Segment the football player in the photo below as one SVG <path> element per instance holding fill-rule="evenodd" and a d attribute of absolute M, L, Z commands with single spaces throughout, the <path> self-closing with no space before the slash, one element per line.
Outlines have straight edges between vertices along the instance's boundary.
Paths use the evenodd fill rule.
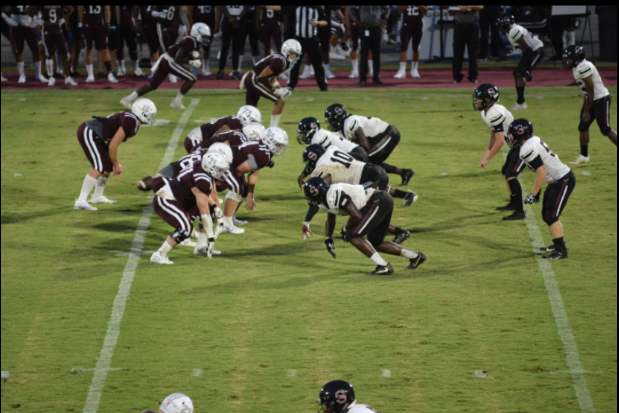
<path fill-rule="evenodd" d="M 171 179 L 164 177 L 157 177 L 152 180 L 153 190 L 157 195 L 153 199 L 153 209 L 161 218 L 175 229 L 167 238 L 159 249 L 152 254 L 150 261 L 161 264 L 173 264 L 167 255 L 170 250 L 191 236 L 193 229 L 192 221 L 194 217 L 200 217 L 200 227 L 198 235 L 198 242 L 194 249 L 194 254 L 203 254 L 211 258 L 213 254 L 217 254 L 214 250 L 215 237 L 213 231 L 213 224 L 210 213 L 210 206 L 213 202 L 210 196 L 214 188 L 213 178 L 221 179 L 228 169 L 229 165 L 224 156 L 216 151 L 204 155 L 201 159 L 187 165 Z"/>
<path fill-rule="evenodd" d="M 580 140 L 581 152 L 578 158 L 571 164 L 579 164 L 589 162 L 588 144 L 590 139 L 589 130 L 591 123 L 596 120 L 600 130 L 603 135 L 608 137 L 617 146 L 617 135 L 610 125 L 610 114 L 611 96 L 609 92 L 605 87 L 597 69 L 592 63 L 586 60 L 584 48 L 581 46 L 572 45 L 565 50 L 563 56 L 563 64 L 565 69 L 572 69 L 574 77 L 576 81 L 584 93 L 584 99 L 582 108 L 580 114 L 580 123 L 578 127 L 580 134 Z"/>
<path fill-rule="evenodd" d="M 327 212 L 325 245 L 329 253 L 336 259 L 334 248 L 333 233 L 336 223 L 336 215 L 350 216 L 340 233 L 345 242 L 350 242 L 361 252 L 377 265 L 376 269 L 367 275 L 388 275 L 394 272 L 393 267 L 380 256 L 379 252 L 405 257 L 410 261 L 408 269 L 415 269 L 427 259 L 423 253 L 406 249 L 393 242 L 383 241 L 389 229 L 394 206 L 392 197 L 386 192 L 369 188 L 365 189 L 363 185 L 354 185 L 342 183 L 330 185 L 322 178 L 312 177 L 304 185 L 304 195 L 307 200 Z M 362 237 L 367 236 L 367 240 Z"/>
<path fill-rule="evenodd" d="M 535 184 L 531 192 L 524 200 L 525 204 L 539 203 L 541 191 L 545 180 L 548 185 L 543 197 L 542 216 L 549 229 L 553 239 L 553 245 L 541 248 L 541 251 L 551 253 L 542 258 L 554 260 L 568 258 L 568 251 L 563 238 L 563 227 L 558 217 L 563 212 L 576 183 L 575 175 L 567 165 L 563 164 L 557 155 L 550 149 L 546 143 L 534 134 L 532 123 L 525 119 L 518 119 L 510 124 L 506 139 L 509 147 L 520 147 L 520 157 L 536 174 Z"/>
<path fill-rule="evenodd" d="M 406 6 L 398 6 L 397 12 L 402 16 L 402 25 L 400 33 L 401 42 L 400 51 L 400 67 L 394 78 L 403 79 L 406 77 L 406 67 L 408 48 L 409 43 L 412 41 L 412 67 L 410 72 L 411 78 L 420 78 L 418 70 L 418 66 L 420 55 L 420 46 L 423 36 L 424 23 L 423 18 L 428 10 L 428 6 L 424 5 L 410 5 Z"/>
<path fill-rule="evenodd" d="M 144 40 L 148 45 L 151 68 L 155 66 L 159 58 L 160 48 L 160 42 L 157 27 L 158 29 L 157 19 L 152 15 L 153 9 L 153 5 L 144 5 L 140 6 L 141 32 Z M 150 79 L 152 77 L 152 73 L 149 76 Z"/>
<path fill-rule="evenodd" d="M 191 35 L 185 37 L 178 43 L 169 47 L 165 53 L 161 56 L 151 82 L 121 100 L 121 104 L 127 108 L 129 108 L 135 99 L 157 89 L 169 74 L 183 78 L 185 82 L 172 102 L 170 106 L 176 109 L 185 109 L 182 103 L 183 96 L 190 90 L 197 80 L 197 79 L 185 65 L 192 66 L 198 68 L 201 66 L 200 56 L 198 50 L 201 45 L 208 45 L 211 41 L 211 35 L 210 30 L 206 24 L 202 23 L 195 23 L 191 30 Z"/>
<path fill-rule="evenodd" d="M 193 413 L 193 404 L 191 399 L 187 396 L 181 393 L 175 393 L 166 397 L 162 403 L 159 409 L 158 413 Z M 141 413 L 155 413 L 150 410 L 146 410 Z"/>
<path fill-rule="evenodd" d="M 256 6 L 256 20 L 259 25 L 259 30 L 264 46 L 264 57 L 270 55 L 271 45 L 271 38 L 273 41 L 275 50 L 281 50 L 282 42 L 282 32 L 280 22 L 282 20 L 281 13 L 281 5 L 261 6 Z M 281 75 L 280 75 L 281 80 L 286 78 Z"/>
<path fill-rule="evenodd" d="M 297 140 L 299 144 L 317 144 L 322 146 L 326 149 L 332 145 L 337 147 L 359 161 L 367 163 L 370 162 L 366 152 L 362 147 L 355 143 L 345 139 L 339 134 L 325 130 L 320 127 L 320 123 L 315 117 L 307 117 L 302 119 L 299 123 L 297 131 Z"/>
<path fill-rule="evenodd" d="M 532 81 L 532 71 L 544 56 L 544 43 L 537 37 L 532 35 L 528 30 L 521 26 L 516 24 L 512 15 L 505 13 L 501 13 L 498 18 L 496 23 L 501 31 L 509 40 L 513 47 L 521 49 L 522 56 L 516 69 L 513 73 L 517 94 L 517 103 L 509 110 L 523 110 L 528 108 L 524 97 L 524 93 L 526 82 Z"/>
<path fill-rule="evenodd" d="M 108 50 L 107 35 L 110 26 L 111 12 L 109 5 L 87 5 L 89 6 L 78 5 L 77 23 L 78 29 L 82 34 L 85 40 L 86 46 L 86 51 L 85 60 L 87 72 L 87 77 L 84 83 L 93 83 L 95 79 L 92 53 L 93 45 L 97 50 L 99 65 L 103 62 L 107 72 L 107 78 L 109 83 L 119 83 L 112 70 L 110 54 Z"/>
<path fill-rule="evenodd" d="M 215 27 L 216 29 L 216 13 L 215 6 L 211 5 L 198 5 L 194 6 L 188 5 L 186 8 L 186 12 L 190 27 L 199 22 L 206 24 L 210 28 L 212 35 L 216 34 Z M 202 76 L 212 76 L 213 74 L 209 68 L 210 48 L 210 44 L 202 47 Z"/>
<path fill-rule="evenodd" d="M 476 88 L 473 95 L 473 108 L 481 112 L 481 117 L 490 129 L 490 138 L 480 164 L 482 168 L 487 169 L 489 162 L 501 149 L 505 140 L 505 133 L 510 124 L 514 119 L 512 114 L 503 106 L 497 103 L 499 100 L 499 92 L 495 85 L 488 83 L 484 83 Z M 519 157 L 519 150 L 517 147 L 511 149 L 502 168 L 502 173 L 505 178 L 510 194 L 510 201 L 507 205 L 495 208 L 496 210 L 503 211 L 514 211 L 511 215 L 504 217 L 503 220 L 521 220 L 525 218 L 525 214 L 522 201 L 522 189 L 520 183 L 517 178 L 525 165 Z"/>
<path fill-rule="evenodd" d="M 241 131 L 243 127 L 252 123 L 262 123 L 262 117 L 260 111 L 253 106 L 245 105 L 240 108 L 237 114 L 213 120 L 209 124 L 204 124 L 199 127 L 192 130 L 187 136 L 184 143 L 185 148 L 188 154 L 197 145 L 206 140 L 221 133 L 232 130 Z"/>
<path fill-rule="evenodd" d="M 289 96 L 293 91 L 287 87 L 281 88 L 276 78 L 297 63 L 301 53 L 301 45 L 297 40 L 289 39 L 284 42 L 282 46 L 281 53 L 275 53 L 268 56 L 261 60 L 253 66 L 252 71 L 246 72 L 241 81 L 241 89 L 246 88 L 246 105 L 250 105 L 256 107 L 260 98 L 263 97 L 275 102 L 271 117 L 270 127 L 277 127 L 285 102 L 285 98 Z"/>
<path fill-rule="evenodd" d="M 339 104 L 332 104 L 325 111 L 325 119 L 328 124 L 331 131 L 340 133 L 347 139 L 357 143 L 364 148 L 371 163 L 382 166 L 388 174 L 399 174 L 402 179 L 402 186 L 407 185 L 414 173 L 413 169 L 406 169 L 390 165 L 385 162 L 400 141 L 400 134 L 396 127 L 387 123 L 376 117 L 367 117 L 356 115 L 349 115 L 343 105 Z"/>
<path fill-rule="evenodd" d="M 335 380 L 326 384 L 321 388 L 317 402 L 321 407 L 324 413 L 377 413 L 377 411 L 366 405 L 358 404 L 356 400 L 353 385 L 343 380 Z"/>
<path fill-rule="evenodd" d="M 137 134 L 141 124 L 153 125 L 157 110 L 154 103 L 148 99 L 139 99 L 134 103 L 130 112 L 122 112 L 111 115 L 106 118 L 94 116 L 95 120 L 87 121 L 81 124 L 77 131 L 77 138 L 85 154 L 93 168 L 86 176 L 79 196 L 74 205 L 74 209 L 83 210 L 98 210 L 87 202 L 87 198 L 92 189 L 96 186 L 94 194 L 89 203 L 96 203 L 115 204 L 116 202 L 107 198 L 103 194 L 110 172 L 119 180 L 122 176 L 123 168 L 118 159 L 118 149 L 119 145 Z"/>
<path fill-rule="evenodd" d="M 37 29 L 30 27 L 32 19 L 26 12 L 27 5 L 12 5 L 10 6 L 2 6 L 3 28 L 5 23 L 10 27 L 9 33 L 12 37 L 16 61 L 16 65 L 19 73 L 18 83 L 26 83 L 26 78 L 24 64 L 24 42 L 27 43 L 32 55 L 33 62 L 35 70 L 35 80 L 45 84 L 49 80 L 42 74 L 39 50 L 39 43 Z"/>

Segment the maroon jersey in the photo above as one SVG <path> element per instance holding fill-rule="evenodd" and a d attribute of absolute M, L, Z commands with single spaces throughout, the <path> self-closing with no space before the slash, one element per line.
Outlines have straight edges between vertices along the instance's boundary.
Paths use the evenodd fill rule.
<path fill-rule="evenodd" d="M 290 64 L 287 60 L 281 53 L 275 53 L 264 58 L 255 64 L 252 70 L 256 76 L 259 76 L 266 67 L 270 67 L 274 74 L 268 79 L 270 80 L 278 76 L 289 68 Z"/>
<path fill-rule="evenodd" d="M 228 126 L 230 130 L 234 130 L 241 131 L 243 126 L 241 120 L 235 115 L 224 117 L 212 121 L 208 124 L 204 124 L 200 127 L 203 141 L 209 139 L 219 129 L 224 126 Z"/>
<path fill-rule="evenodd" d="M 107 121 L 103 123 L 103 136 L 98 136 L 104 141 L 111 141 L 114 136 L 121 126 L 126 136 L 123 141 L 123 142 L 136 135 L 139 129 L 139 122 L 136 116 L 129 112 L 119 112 L 107 117 Z"/>
<path fill-rule="evenodd" d="M 195 196 L 191 189 L 195 187 L 208 196 L 214 187 L 213 178 L 205 172 L 201 165 L 201 160 L 197 160 L 191 164 L 186 165 L 170 182 L 170 186 L 174 196 L 177 201 L 184 204 L 186 208 L 195 203 Z"/>
<path fill-rule="evenodd" d="M 406 24 L 414 25 L 415 24 L 420 24 L 424 16 L 420 12 L 418 6 L 410 5 L 405 7 L 406 8 L 403 14 L 403 19 L 402 21 L 403 25 Z"/>
<path fill-rule="evenodd" d="M 222 143 L 227 141 L 230 146 L 237 146 L 241 145 L 246 142 L 246 138 L 244 134 L 240 132 L 235 130 L 231 130 L 212 137 L 202 141 L 198 146 L 197 144 L 197 150 L 203 149 L 207 149 L 215 143 Z"/>
<path fill-rule="evenodd" d="M 269 26 L 278 25 L 281 19 L 281 11 L 272 10 L 272 9 L 261 8 L 260 15 L 260 26 Z"/>
<path fill-rule="evenodd" d="M 86 27 L 103 26 L 104 20 L 104 5 L 85 5 L 83 13 L 83 22 Z"/>
<path fill-rule="evenodd" d="M 216 15 L 215 6 L 209 5 L 197 5 L 193 7 L 193 11 L 192 16 L 194 23 L 201 22 L 207 24 L 212 30 L 215 22 Z"/>
<path fill-rule="evenodd" d="M 162 27 L 170 27 L 175 25 L 178 20 L 180 12 L 180 6 L 172 5 L 159 5 L 157 7 L 158 11 L 167 11 L 167 14 L 165 18 L 158 18 L 157 21 Z"/>
<path fill-rule="evenodd" d="M 53 24 L 58 25 L 60 21 L 64 16 L 65 6 L 59 5 L 46 5 L 44 6 L 39 6 L 39 10 L 41 11 L 42 16 L 42 20 L 47 24 Z"/>
<path fill-rule="evenodd" d="M 200 45 L 195 37 L 189 36 L 185 36 L 180 42 L 173 45 L 168 48 L 166 53 L 173 58 L 175 58 L 177 53 L 178 53 L 179 49 L 183 48 L 188 54 L 199 49 Z"/>
<path fill-rule="evenodd" d="M 229 168 L 236 168 L 245 162 L 251 157 L 254 159 L 259 169 L 264 167 L 271 161 L 271 154 L 268 148 L 259 141 L 248 141 L 241 145 L 231 147 L 233 155 L 233 161 Z"/>

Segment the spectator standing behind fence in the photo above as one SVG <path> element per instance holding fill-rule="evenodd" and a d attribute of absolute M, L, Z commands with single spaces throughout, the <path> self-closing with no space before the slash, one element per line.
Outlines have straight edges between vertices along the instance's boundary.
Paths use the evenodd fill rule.
<path fill-rule="evenodd" d="M 380 79 L 380 59 L 382 35 L 382 31 L 381 26 L 385 24 L 390 12 L 389 6 L 375 6 L 359 6 L 360 19 L 358 23 L 360 33 L 361 45 L 360 80 L 359 85 L 366 85 L 368 70 L 368 53 L 371 49 L 373 58 L 373 83 L 377 85 L 384 84 Z"/>
<path fill-rule="evenodd" d="M 454 42 L 454 55 L 452 67 L 454 83 L 460 83 L 464 77 L 461 72 L 464 56 L 465 46 L 467 50 L 469 58 L 468 80 L 472 83 L 477 83 L 478 69 L 477 55 L 479 48 L 479 11 L 483 10 L 484 6 L 477 6 L 461 5 L 454 8 L 450 8 L 449 14 L 454 16 L 455 21 Z"/>
<path fill-rule="evenodd" d="M 318 39 L 318 27 L 323 27 L 328 25 L 325 14 L 319 6 L 297 6 L 295 12 L 295 39 L 301 44 L 302 50 L 299 62 L 292 66 L 290 70 L 290 79 L 288 83 L 289 88 L 294 89 L 298 83 L 300 62 L 306 53 L 308 55 L 315 73 L 316 81 L 321 91 L 328 91 L 327 86 L 324 69 L 322 63 L 322 58 L 321 51 Z"/>

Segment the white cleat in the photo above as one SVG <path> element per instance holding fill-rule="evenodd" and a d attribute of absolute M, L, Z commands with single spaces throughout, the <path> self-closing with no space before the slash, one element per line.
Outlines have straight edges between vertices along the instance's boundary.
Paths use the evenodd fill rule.
<path fill-rule="evenodd" d="M 56 80 L 53 76 L 49 78 L 47 84 L 51 87 L 55 86 L 55 80 Z"/>
<path fill-rule="evenodd" d="M 335 79 L 336 77 L 331 71 L 330 69 L 326 69 L 325 72 L 325 77 L 328 79 Z"/>
<path fill-rule="evenodd" d="M 581 154 L 576 158 L 577 159 L 569 164 L 581 164 L 588 163 L 590 160 L 589 156 L 586 157 Z"/>
<path fill-rule="evenodd" d="M 73 80 L 71 76 L 69 76 L 65 78 L 65 85 L 73 86 L 77 86 L 78 84 L 77 82 Z"/>
<path fill-rule="evenodd" d="M 178 82 L 177 77 L 175 75 L 169 74 L 168 77 L 168 81 L 173 84 Z"/>
<path fill-rule="evenodd" d="M 278 78 L 280 80 L 288 80 L 288 75 L 287 77 L 286 73 L 282 73 Z"/>
<path fill-rule="evenodd" d="M 214 74 L 209 70 L 202 70 L 202 76 L 207 76 L 205 77 L 211 76 Z"/>
<path fill-rule="evenodd" d="M 1 82 L 7 82 L 8 80 L 9 79 L 5 78 L 2 74 L 1 77 Z"/>
<path fill-rule="evenodd" d="M 306 68 L 303 72 L 299 77 L 301 79 L 309 79 L 311 76 L 310 71 Z"/>
<path fill-rule="evenodd" d="M 240 220 L 235 217 L 233 217 L 233 224 L 236 226 L 243 226 L 248 224 L 248 221 L 244 220 Z"/>
<path fill-rule="evenodd" d="M 24 75 L 20 75 L 17 83 L 21 84 L 26 83 L 26 76 Z"/>
<path fill-rule="evenodd" d="M 97 204 L 116 204 L 117 202 L 118 201 L 108 199 L 108 198 L 104 196 L 100 196 L 98 197 L 93 197 L 90 199 L 90 203 Z"/>
<path fill-rule="evenodd" d="M 224 232 L 224 227 L 223 223 L 219 223 L 214 230 L 214 238 L 217 239 L 220 234 Z"/>
<path fill-rule="evenodd" d="M 197 243 L 190 240 L 190 239 L 186 239 L 179 243 L 180 246 L 192 247 L 196 247 Z"/>
<path fill-rule="evenodd" d="M 398 71 L 394 76 L 394 78 L 399 79 L 404 79 L 406 76 L 406 72 L 402 70 L 398 70 Z"/>
<path fill-rule="evenodd" d="M 237 226 L 231 225 L 226 225 L 224 224 L 223 228 L 223 232 L 226 233 L 228 233 L 236 235 L 243 234 L 245 231 L 245 229 L 236 227 Z"/>
<path fill-rule="evenodd" d="M 186 109 L 186 108 L 182 103 L 182 102 L 177 100 L 173 100 L 170 105 L 172 108 L 177 109 Z"/>
<path fill-rule="evenodd" d="M 48 81 L 48 79 L 42 74 L 38 74 L 40 75 L 35 75 L 35 81 L 37 81 L 41 83 L 47 83 Z"/>
<path fill-rule="evenodd" d="M 139 77 L 144 76 L 144 72 L 140 69 L 142 68 L 137 67 L 133 72 L 133 75 Z"/>
<path fill-rule="evenodd" d="M 132 102 L 127 99 L 129 98 L 126 97 L 124 98 L 122 98 L 120 102 L 126 109 L 131 110 L 132 108 Z"/>
<path fill-rule="evenodd" d="M 118 77 L 122 77 L 126 76 L 126 69 L 123 68 L 119 68 L 116 75 Z"/>
<path fill-rule="evenodd" d="M 150 262 L 161 264 L 173 264 L 173 262 L 166 256 L 168 255 L 161 255 L 160 251 L 155 251 L 152 255 L 150 259 Z"/>
<path fill-rule="evenodd" d="M 419 70 L 414 70 L 412 68 L 410 73 L 412 78 L 419 78 L 421 77 L 418 71 Z"/>
<path fill-rule="evenodd" d="M 516 103 L 510 110 L 512 111 L 516 111 L 523 110 L 527 109 L 527 103 L 525 102 L 521 104 Z"/>
<path fill-rule="evenodd" d="M 359 76 L 358 71 L 354 71 L 353 69 L 348 77 L 348 78 L 352 79 L 360 77 Z"/>
<path fill-rule="evenodd" d="M 115 76 L 113 72 L 109 72 L 107 78 L 109 83 L 118 83 L 118 79 Z"/>
<path fill-rule="evenodd" d="M 94 83 L 95 81 L 94 75 L 90 75 L 85 79 L 85 83 Z"/>
<path fill-rule="evenodd" d="M 345 60 L 345 57 L 341 55 L 336 52 L 330 52 L 329 55 L 329 59 L 334 60 Z"/>
<path fill-rule="evenodd" d="M 74 206 L 73 210 L 86 210 L 95 211 L 98 209 L 97 208 L 92 206 L 88 203 L 89 202 L 76 200 Z"/>

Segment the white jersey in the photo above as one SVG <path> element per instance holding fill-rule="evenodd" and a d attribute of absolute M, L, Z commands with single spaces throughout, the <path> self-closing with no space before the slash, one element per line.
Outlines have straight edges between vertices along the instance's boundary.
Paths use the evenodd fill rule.
<path fill-rule="evenodd" d="M 346 153 L 342 151 L 337 147 L 331 146 L 327 150 L 320 158 L 317 162 L 314 170 L 311 176 L 323 178 L 330 174 L 333 183 L 338 183 L 359 184 L 363 170 L 366 164 L 356 160 Z"/>
<path fill-rule="evenodd" d="M 507 133 L 509 125 L 513 122 L 514 118 L 512 114 L 502 105 L 498 104 L 494 104 L 489 108 L 487 112 L 483 110 L 481 112 L 481 116 L 488 126 L 493 132 L 502 132 Z"/>
<path fill-rule="evenodd" d="M 325 149 L 328 148 L 332 145 L 348 153 L 355 149 L 358 145 L 350 141 L 343 139 L 341 135 L 323 129 L 319 129 L 313 136 L 311 140 L 310 144 L 317 144 L 323 146 Z"/>
<path fill-rule="evenodd" d="M 346 412 L 349 413 L 378 413 L 377 411 L 366 405 L 362 404 L 356 404 L 356 403 Z"/>
<path fill-rule="evenodd" d="M 374 137 L 383 132 L 389 127 L 389 124 L 376 117 L 367 117 L 355 115 L 352 115 L 347 117 L 344 121 L 342 133 L 345 138 L 356 143 L 355 131 L 361 127 L 366 137 L 370 138 Z"/>
<path fill-rule="evenodd" d="M 372 195 L 375 191 L 373 188 L 364 189 L 362 185 L 354 185 L 343 183 L 330 185 L 326 198 L 327 206 L 321 203 L 319 207 L 334 215 L 348 215 L 345 210 L 340 208 L 347 208 L 347 199 L 342 198 L 342 192 L 349 196 L 354 204 L 359 210 L 365 206 Z"/>
<path fill-rule="evenodd" d="M 570 168 L 561 162 L 558 156 L 550 150 L 546 143 L 536 136 L 533 136 L 523 143 L 520 149 L 520 157 L 532 170 L 531 162 L 539 156 L 542 161 L 547 173 L 545 181 L 550 184 L 564 177 L 568 173 L 570 172 Z"/>
<path fill-rule="evenodd" d="M 584 78 L 591 77 L 594 89 L 594 94 L 593 99 L 598 100 L 607 96 L 609 92 L 605 87 L 597 69 L 592 63 L 586 60 L 582 60 L 577 66 L 573 68 L 573 74 L 576 81 L 585 94 L 587 94 L 585 84 L 583 80 Z"/>
<path fill-rule="evenodd" d="M 507 37 L 512 45 L 516 48 L 521 48 L 520 44 L 518 43 L 519 39 L 524 38 L 533 52 L 544 46 L 542 41 L 538 37 L 534 36 L 526 29 L 520 25 L 514 24 L 510 29 Z"/>

